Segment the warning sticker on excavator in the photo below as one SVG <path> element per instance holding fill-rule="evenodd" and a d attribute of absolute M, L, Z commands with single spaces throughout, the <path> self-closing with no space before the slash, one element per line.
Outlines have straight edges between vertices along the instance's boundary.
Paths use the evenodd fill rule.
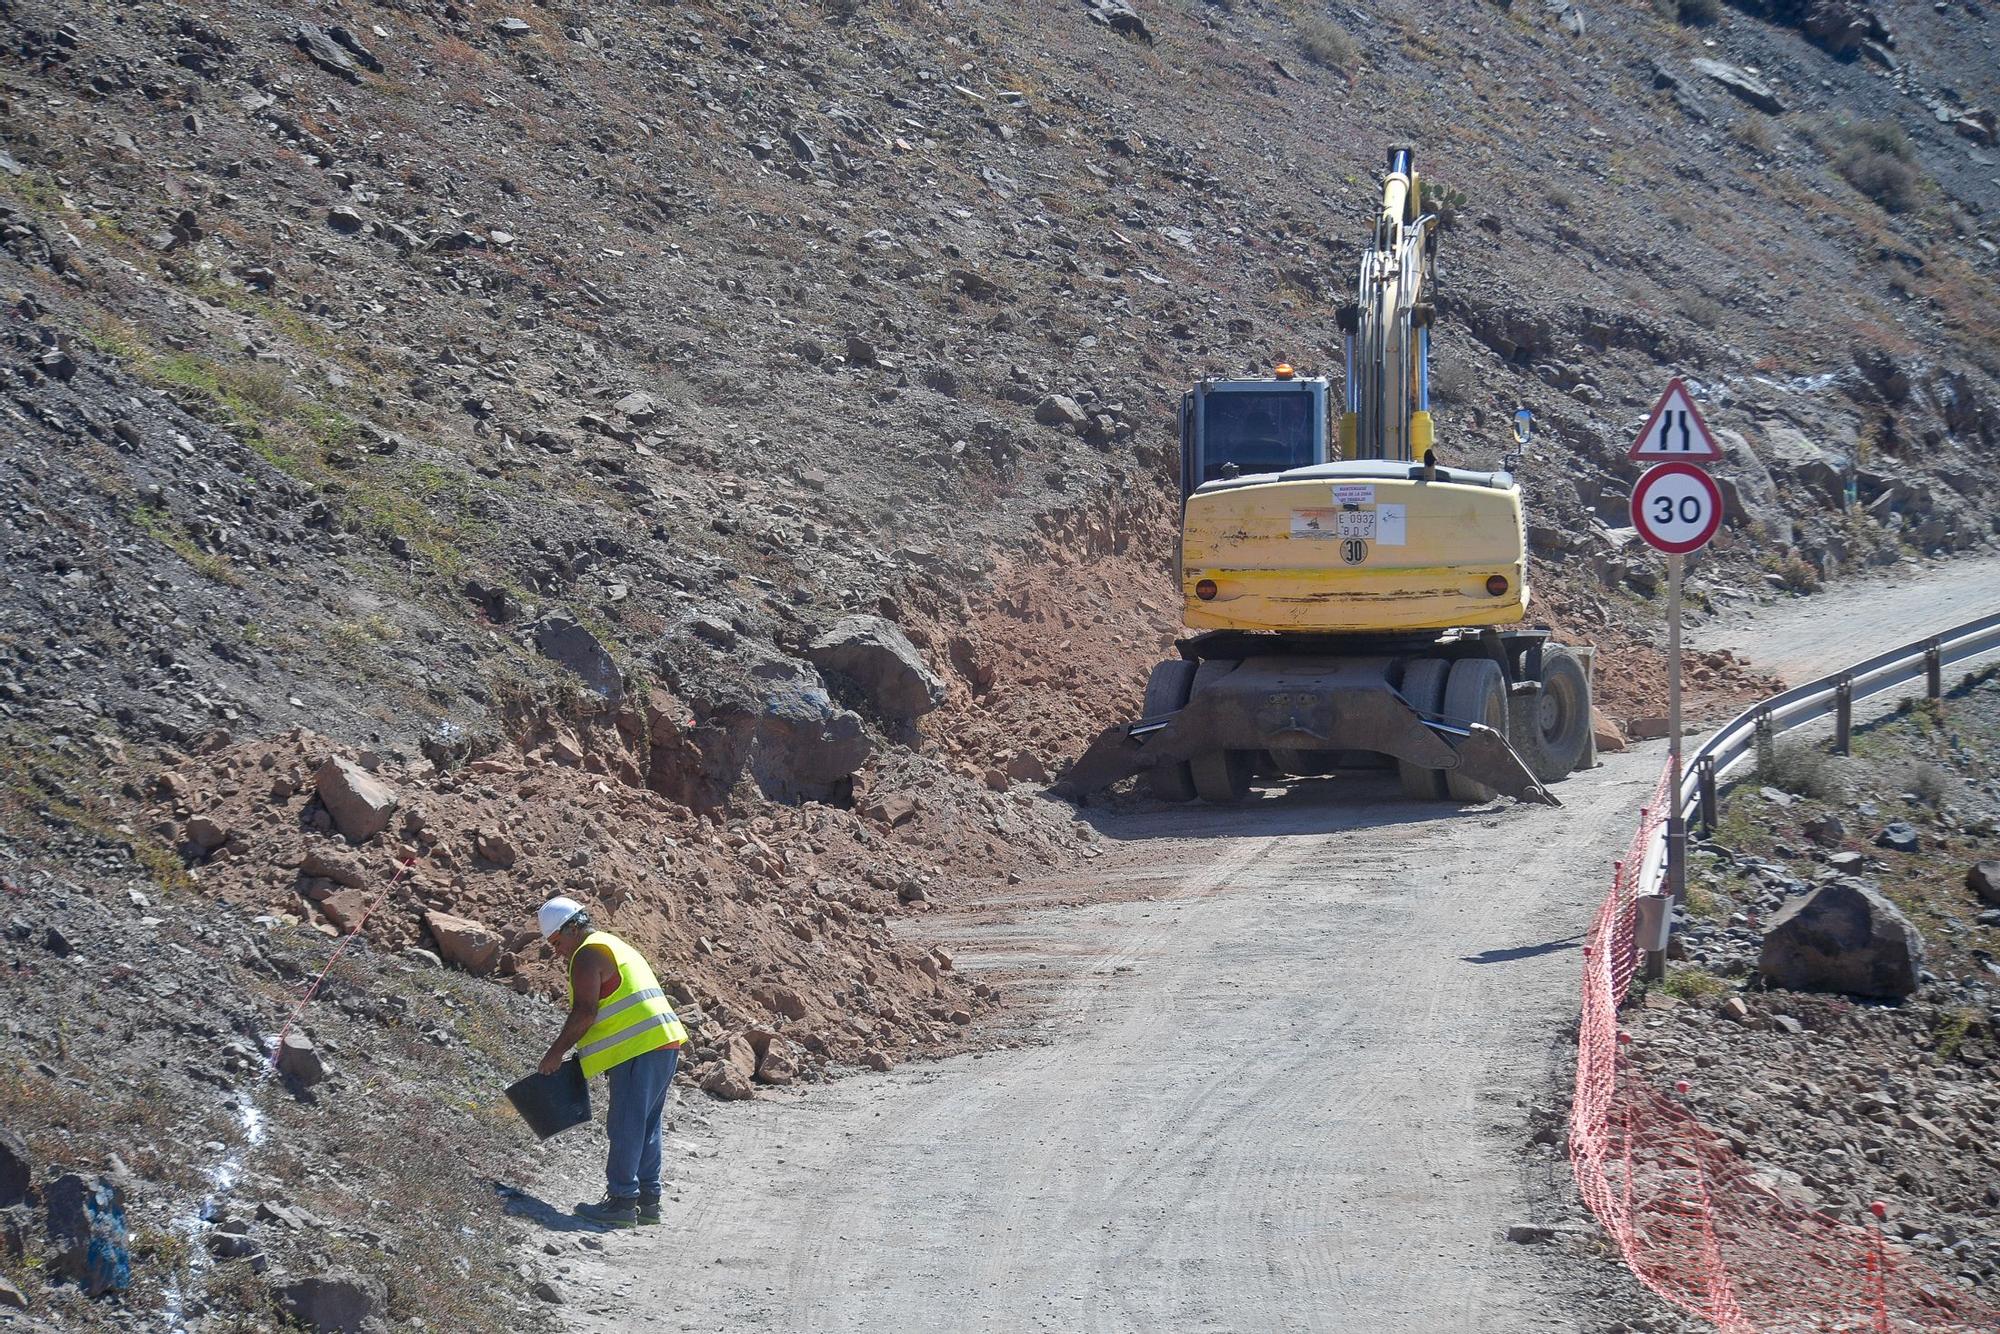
<path fill-rule="evenodd" d="M 1372 484 L 1343 484 L 1333 487 L 1333 499 L 1335 504 L 1340 506 L 1374 504 L 1374 488 Z"/>
<path fill-rule="evenodd" d="M 1313 508 L 1292 511 L 1289 535 L 1296 539 L 1336 539 L 1343 535 L 1340 526 L 1340 520 L 1349 516 L 1335 508 Z"/>
<path fill-rule="evenodd" d="M 1406 544 L 1406 506 L 1402 504 L 1381 504 L 1374 510 L 1375 522 L 1374 540 L 1381 546 L 1402 546 Z"/>

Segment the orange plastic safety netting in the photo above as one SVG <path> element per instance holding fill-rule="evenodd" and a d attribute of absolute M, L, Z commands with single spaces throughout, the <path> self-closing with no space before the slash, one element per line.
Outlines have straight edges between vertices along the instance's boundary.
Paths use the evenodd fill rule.
<path fill-rule="evenodd" d="M 1588 935 L 1569 1151 L 1580 1193 L 1641 1281 L 1666 1300 L 1732 1334 L 1991 1334 L 2000 1330 L 2000 1312 L 1885 1240 L 1879 1230 L 1849 1222 L 1786 1197 L 1673 1096 L 1654 1087 L 1627 1059 L 1618 1013 L 1635 970 L 1634 903 L 1658 861 L 1656 836 L 1666 817 L 1668 779 L 1664 774 Z"/>

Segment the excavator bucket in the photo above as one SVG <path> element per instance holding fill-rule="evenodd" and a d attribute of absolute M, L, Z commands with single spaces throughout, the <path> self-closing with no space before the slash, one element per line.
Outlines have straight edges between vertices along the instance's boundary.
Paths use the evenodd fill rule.
<path fill-rule="evenodd" d="M 1472 724 L 1465 727 L 1426 720 L 1426 725 L 1449 737 L 1456 753 L 1457 769 L 1467 777 L 1525 804 L 1560 806 L 1560 802 L 1536 776 L 1500 732 L 1482 724 Z"/>

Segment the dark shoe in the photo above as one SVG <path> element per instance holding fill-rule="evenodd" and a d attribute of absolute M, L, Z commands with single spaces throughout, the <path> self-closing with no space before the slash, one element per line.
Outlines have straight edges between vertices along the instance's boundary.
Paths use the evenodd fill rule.
<path fill-rule="evenodd" d="M 636 1220 L 638 1224 L 645 1225 L 658 1224 L 661 1220 L 661 1196 L 657 1194 L 642 1194 L 638 1198 L 636 1212 Z"/>
<path fill-rule="evenodd" d="M 598 1203 L 579 1203 L 573 1211 L 576 1217 L 607 1227 L 622 1228 L 634 1226 L 637 1222 L 637 1200 L 627 1197 L 608 1196 Z"/>

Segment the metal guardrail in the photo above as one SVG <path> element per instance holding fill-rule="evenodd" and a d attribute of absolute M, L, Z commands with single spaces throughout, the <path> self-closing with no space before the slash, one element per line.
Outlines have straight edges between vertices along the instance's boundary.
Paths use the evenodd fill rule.
<path fill-rule="evenodd" d="M 1929 699 L 1943 696 L 1943 669 L 1949 665 L 2000 650 L 2000 612 L 1994 612 L 1765 699 L 1710 735 L 1684 762 L 1679 799 L 1689 825 L 1707 836 L 1717 824 L 1718 785 L 1730 769 L 1756 754 L 1779 734 L 1832 715 L 1835 719 L 1835 750 L 1848 754 L 1854 702 L 1924 678 Z M 1672 931 L 1671 895 L 1668 891 L 1668 825 L 1664 819 L 1636 851 L 1641 861 L 1633 884 L 1634 946 L 1645 957 L 1648 978 L 1663 976 L 1664 956 Z"/>
<path fill-rule="evenodd" d="M 1845 754 L 1851 735 L 1853 703 L 1924 677 L 1929 698 L 1943 695 L 1943 668 L 2000 650 L 2000 612 L 1995 612 L 1870 658 L 1853 666 L 1775 695 L 1748 709 L 1706 739 L 1686 761 L 1681 787 L 1682 808 L 1708 833 L 1716 823 L 1717 786 L 1728 771 L 1757 752 L 1760 742 L 1830 715 L 1835 717 L 1835 748 Z M 1650 848 L 1641 893 L 1655 890 L 1665 860 Z"/>
<path fill-rule="evenodd" d="M 1778 694 L 1745 711 L 1712 735 L 1691 756 L 1682 778 L 1682 810 L 1697 812 L 1705 830 L 1714 827 L 1715 786 L 1730 769 L 1756 752 L 1760 737 L 1769 738 L 1833 714 L 1836 718 L 1835 749 L 1847 752 L 1853 703 L 1924 677 L 1929 699 L 1943 696 L 1943 668 L 2000 649 L 2000 612 L 1994 612 Z"/>

